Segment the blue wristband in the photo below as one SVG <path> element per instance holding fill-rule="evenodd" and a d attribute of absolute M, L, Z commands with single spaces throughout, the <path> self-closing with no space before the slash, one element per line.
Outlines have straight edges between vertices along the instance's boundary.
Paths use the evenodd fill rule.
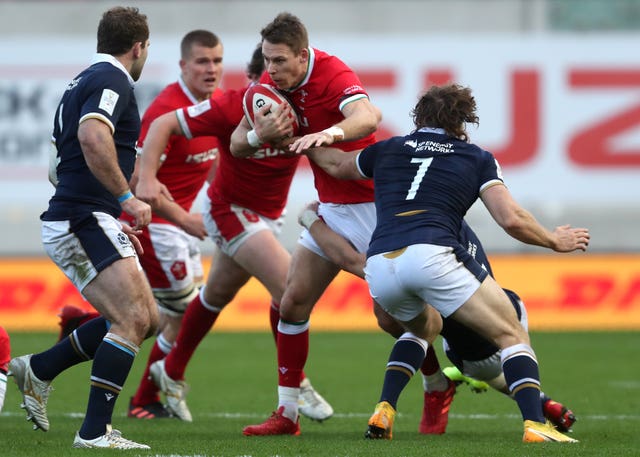
<path fill-rule="evenodd" d="M 118 201 L 119 203 L 123 203 L 125 201 L 134 197 L 131 191 L 130 190 L 125 193 L 121 195 L 118 197 Z"/>

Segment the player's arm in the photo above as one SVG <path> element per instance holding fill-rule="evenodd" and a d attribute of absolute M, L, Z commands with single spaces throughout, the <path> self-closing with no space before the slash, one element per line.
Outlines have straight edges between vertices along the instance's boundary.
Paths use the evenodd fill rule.
<path fill-rule="evenodd" d="M 291 152 L 300 153 L 306 149 L 317 146 L 327 146 L 342 141 L 349 141 L 362 138 L 375 132 L 382 117 L 380 110 L 370 102 L 368 98 L 362 98 L 346 104 L 341 111 L 345 118 L 338 123 L 320 132 L 306 135 L 294 141 L 290 147 Z"/>
<path fill-rule="evenodd" d="M 151 124 L 147 133 L 142 150 L 137 160 L 135 169 L 130 184 L 135 188 L 136 196 L 141 199 L 150 203 L 155 213 L 180 227 L 188 233 L 201 239 L 205 238 L 207 234 L 201 215 L 188 212 L 170 198 L 170 193 L 164 184 L 157 179 L 157 172 L 161 165 L 161 158 L 172 135 L 184 135 L 174 111 L 158 116 Z"/>
<path fill-rule="evenodd" d="M 313 202 L 306 205 L 300 213 L 298 219 L 299 224 L 306 228 L 320 247 L 330 260 L 342 269 L 351 273 L 361 278 L 364 278 L 364 267 L 366 259 L 364 254 L 357 252 L 353 246 L 343 237 L 331 229 L 317 214 L 318 202 Z"/>
<path fill-rule="evenodd" d="M 548 248 L 558 252 L 570 252 L 576 250 L 586 251 L 590 238 L 589 231 L 585 228 L 572 228 L 568 225 L 559 226 L 552 232 L 548 230 L 539 223 L 530 212 L 520 206 L 513 198 L 506 186 L 502 184 L 495 184 L 483 190 L 480 196 L 484 204 L 493 218 L 510 236 L 524 243 Z"/>
<path fill-rule="evenodd" d="M 91 172 L 102 185 L 113 195 L 118 198 L 123 211 L 135 218 L 136 225 L 133 229 L 144 227 L 150 222 L 151 214 L 151 209 L 149 205 L 135 197 L 131 192 L 127 181 L 119 166 L 116 149 L 111 130 L 107 124 L 98 119 L 90 118 L 80 123 L 78 130 L 78 139 L 86 162 Z"/>
<path fill-rule="evenodd" d="M 236 157 L 250 157 L 265 144 L 279 144 L 284 139 L 290 137 L 293 133 L 293 118 L 290 105 L 286 104 L 281 104 L 273 109 L 271 104 L 267 104 L 261 108 L 256 113 L 254 121 L 254 128 L 251 127 L 248 120 L 244 117 L 231 135 L 230 152 Z"/>
<path fill-rule="evenodd" d="M 170 112 L 162 115 L 153 120 L 147 133 L 142 150 L 139 154 L 136 173 L 137 181 L 135 188 L 136 196 L 142 200 L 148 202 L 156 211 L 159 206 L 162 197 L 172 200 L 170 193 L 162 183 L 157 178 L 157 172 L 161 165 L 161 158 L 167 146 L 171 135 L 183 135 L 182 131 L 175 112 Z"/>
<path fill-rule="evenodd" d="M 204 225 L 201 213 L 192 213 L 187 211 L 173 201 L 170 201 L 163 196 L 159 201 L 157 206 L 153 207 L 154 213 L 173 223 L 189 234 L 203 240 L 207 237 L 208 234 Z"/>
<path fill-rule="evenodd" d="M 305 151 L 305 154 L 327 173 L 336 178 L 341 179 L 367 179 L 360 172 L 357 165 L 357 158 L 358 154 L 361 150 L 350 151 L 346 152 L 336 148 L 326 147 L 315 147 Z"/>

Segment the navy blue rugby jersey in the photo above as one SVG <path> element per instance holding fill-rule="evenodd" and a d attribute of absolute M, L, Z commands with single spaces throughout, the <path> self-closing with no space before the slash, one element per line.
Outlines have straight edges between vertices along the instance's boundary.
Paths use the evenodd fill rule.
<path fill-rule="evenodd" d="M 494 184 L 503 182 L 499 165 L 491 153 L 471 144 L 446 135 L 442 129 L 422 129 L 409 135 L 391 138 L 367 147 L 358 155 L 357 164 L 364 177 L 373 177 L 377 218 L 377 222 L 367 254 L 369 256 L 398 249 L 409 245 L 426 243 L 447 246 L 459 244 L 458 235 L 463 217 L 485 188 Z"/>
<path fill-rule="evenodd" d="M 94 176 L 87 165 L 77 137 L 79 123 L 90 118 L 98 119 L 106 123 L 111 129 L 117 152 L 119 166 L 128 181 L 134 169 L 136 153 L 135 145 L 140 131 L 140 116 L 133 88 L 133 80 L 124 67 L 112 56 L 105 54 L 96 54 L 92 65 L 74 78 L 68 86 L 56 110 L 52 140 L 57 150 L 57 174 L 58 182 L 55 193 L 49 202 L 49 208 L 41 216 L 41 220 L 66 220 L 79 213 L 98 211 L 105 212 L 117 218 L 122 211 L 117 199 Z"/>

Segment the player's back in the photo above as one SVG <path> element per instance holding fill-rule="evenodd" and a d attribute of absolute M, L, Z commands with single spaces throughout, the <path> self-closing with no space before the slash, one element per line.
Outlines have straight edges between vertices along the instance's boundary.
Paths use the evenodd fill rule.
<path fill-rule="evenodd" d="M 493 182 L 500 182 L 498 165 L 491 154 L 473 145 L 440 133 L 419 131 L 403 137 L 396 137 L 378 143 L 362 152 L 357 160 L 366 176 L 373 176 L 376 196 L 377 225 L 372 238 L 369 255 L 396 249 L 412 244 L 427 243 L 448 246 L 458 243 L 458 233 L 462 219 L 473 203 L 477 200 L 481 188 Z"/>
<path fill-rule="evenodd" d="M 118 161 L 125 177 L 129 179 L 133 171 L 135 160 L 135 145 L 140 127 L 140 117 L 132 85 L 133 81 L 123 68 L 119 68 L 107 61 L 101 61 L 92 65 L 71 81 L 62 97 L 54 118 L 53 141 L 57 150 L 58 164 L 56 168 L 58 182 L 55 193 L 50 201 L 49 208 L 41 217 L 45 220 L 54 220 L 67 219 L 81 211 L 104 211 L 117 218 L 120 212 L 120 206 L 117 201 L 95 177 L 88 167 L 78 139 L 78 128 L 81 122 L 91 119 L 96 119 L 104 123 L 110 128 L 116 148 Z"/>

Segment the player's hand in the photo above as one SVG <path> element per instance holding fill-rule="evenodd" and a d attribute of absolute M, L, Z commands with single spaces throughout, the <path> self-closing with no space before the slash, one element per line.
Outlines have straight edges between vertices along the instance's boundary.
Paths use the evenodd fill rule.
<path fill-rule="evenodd" d="M 131 242 L 138 256 L 141 256 L 144 252 L 142 245 L 138 237 L 142 234 L 142 230 L 136 230 L 127 224 L 121 221 L 122 228 L 122 232 L 126 234 Z"/>
<path fill-rule="evenodd" d="M 323 131 L 315 133 L 308 134 L 295 140 L 289 147 L 289 149 L 292 153 L 299 154 L 313 147 L 326 146 L 333 144 L 335 140 L 334 136 L 327 132 Z"/>
<path fill-rule="evenodd" d="M 121 203 L 122 210 L 126 213 L 134 218 L 135 224 L 132 230 L 139 230 L 146 226 L 150 223 L 152 210 L 150 205 L 134 196 L 134 197 L 128 199 Z"/>
<path fill-rule="evenodd" d="M 204 225 L 202 215 L 201 213 L 188 213 L 184 220 L 180 225 L 183 230 L 189 234 L 196 237 L 201 240 L 203 240 L 209 235 Z"/>
<path fill-rule="evenodd" d="M 317 213 L 318 212 L 319 202 L 317 201 L 313 201 L 308 203 L 303 207 L 298 216 L 298 223 L 302 226 L 309 230 L 311 226 L 316 221 L 320 219 Z"/>
<path fill-rule="evenodd" d="M 278 156 L 291 157 L 297 157 L 299 154 L 290 151 L 290 145 L 300 137 L 288 137 L 286 138 L 280 140 L 282 141 L 274 142 L 270 143 L 273 147 L 281 151 Z"/>
<path fill-rule="evenodd" d="M 589 230 L 585 228 L 573 228 L 569 225 L 557 226 L 553 232 L 555 241 L 553 249 L 558 252 L 571 252 L 577 250 L 587 251 L 586 250 L 589 244 L 590 238 Z"/>
<path fill-rule="evenodd" d="M 156 178 L 146 179 L 140 177 L 134 193 L 137 198 L 149 204 L 153 207 L 157 207 L 160 203 L 162 196 L 166 197 L 170 201 L 175 201 L 167 187 Z"/>
<path fill-rule="evenodd" d="M 256 133 L 263 143 L 277 144 L 287 138 L 292 136 L 294 132 L 293 125 L 293 114 L 291 108 L 288 104 L 282 104 L 272 108 L 272 104 L 268 104 L 259 109 L 255 116 L 254 127 Z"/>
<path fill-rule="evenodd" d="M 315 200 L 310 202 L 305 205 L 301 211 L 301 215 L 304 211 L 312 211 L 312 212 L 317 214 L 319 206 L 319 201 Z"/>

